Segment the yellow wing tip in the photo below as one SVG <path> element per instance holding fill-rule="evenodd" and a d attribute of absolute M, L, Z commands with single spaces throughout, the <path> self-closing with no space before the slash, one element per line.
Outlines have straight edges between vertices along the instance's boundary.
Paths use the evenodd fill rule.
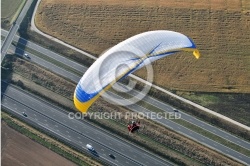
<path fill-rule="evenodd" d="M 88 110 L 91 105 L 96 101 L 99 96 L 110 88 L 111 88 L 112 84 L 110 84 L 106 87 L 93 98 L 85 102 L 82 102 L 78 100 L 75 93 L 74 94 L 73 101 L 74 99 L 74 104 L 77 109 L 78 110 L 83 113 L 87 113 Z M 114 81 L 113 83 L 115 83 Z"/>
<path fill-rule="evenodd" d="M 199 49 L 198 51 L 197 49 L 193 51 L 193 54 L 197 60 L 198 59 L 200 58 L 200 54 Z"/>
<path fill-rule="evenodd" d="M 85 103 L 80 102 L 77 98 L 75 94 L 74 95 L 74 104 L 75 106 L 80 112 L 85 113 L 86 113 L 88 109 L 92 103 L 91 102 Z"/>

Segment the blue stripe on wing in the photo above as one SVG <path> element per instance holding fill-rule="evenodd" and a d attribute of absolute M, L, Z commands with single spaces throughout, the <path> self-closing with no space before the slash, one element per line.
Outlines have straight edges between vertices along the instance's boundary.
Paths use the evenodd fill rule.
<path fill-rule="evenodd" d="M 90 94 L 86 92 L 81 88 L 80 83 L 81 82 L 79 82 L 76 88 L 75 94 L 76 94 L 77 99 L 81 102 L 86 102 L 90 100 L 96 96 L 99 92 L 90 93 Z"/>
<path fill-rule="evenodd" d="M 147 58 L 143 60 L 141 59 L 143 58 L 134 58 L 129 60 L 140 60 L 142 61 L 138 63 L 134 68 L 130 70 L 123 76 L 118 80 L 120 80 L 124 79 L 126 77 L 138 68 L 146 59 L 158 56 L 164 56 L 169 55 L 180 51 L 176 51 L 164 52 L 154 55 L 150 55 L 162 44 L 160 43 L 149 52 Z M 90 100 L 96 96 L 101 90 L 97 92 L 91 93 L 90 94 L 86 92 L 81 88 L 80 84 L 78 84 L 76 90 L 76 95 L 77 99 L 81 102 L 86 102 Z M 189 39 L 192 44 L 190 47 L 186 47 L 189 48 L 196 48 L 196 47 L 193 41 L 189 38 Z"/>
<path fill-rule="evenodd" d="M 147 54 L 150 55 L 160 46 L 162 42 L 160 43 Z"/>
<path fill-rule="evenodd" d="M 196 46 L 194 42 L 193 42 L 191 38 L 188 38 L 192 44 L 190 47 L 186 47 L 189 48 L 196 48 Z"/>

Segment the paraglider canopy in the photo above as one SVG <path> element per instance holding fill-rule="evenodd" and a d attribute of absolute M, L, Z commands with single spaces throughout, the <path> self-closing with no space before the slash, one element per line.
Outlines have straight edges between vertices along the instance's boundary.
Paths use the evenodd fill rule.
<path fill-rule="evenodd" d="M 157 31 L 151 31 L 139 34 L 132 37 L 116 45 L 104 53 L 101 57 L 96 60 L 86 72 L 80 80 L 75 90 L 74 97 L 74 103 L 77 109 L 82 112 L 86 113 L 88 109 L 92 104 L 100 95 L 111 87 L 114 83 L 146 65 L 152 62 L 178 52 L 185 51 L 193 52 L 193 54 L 197 59 L 201 56 L 193 41 L 188 37 L 180 33 L 171 31 L 161 30 Z"/>

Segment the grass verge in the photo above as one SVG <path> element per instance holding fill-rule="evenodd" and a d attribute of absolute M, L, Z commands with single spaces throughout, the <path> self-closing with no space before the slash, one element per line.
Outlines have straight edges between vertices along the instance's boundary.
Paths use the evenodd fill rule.
<path fill-rule="evenodd" d="M 79 76 L 83 75 L 82 74 L 81 72 L 74 69 L 50 57 L 35 50 L 25 46 L 16 42 L 13 42 L 16 47 L 23 50 L 28 52 L 36 56 L 53 64 L 66 70 L 75 74 Z"/>
<path fill-rule="evenodd" d="M 213 125 L 215 125 L 221 128 L 245 139 L 247 139 L 249 140 L 250 133 L 244 130 L 234 130 L 235 128 L 234 126 L 230 127 L 231 126 L 227 121 L 225 126 L 222 121 L 217 118 L 205 113 L 203 115 L 200 110 L 199 113 L 200 114 L 193 113 L 191 108 L 190 107 L 186 110 L 185 108 L 184 110 L 185 104 L 184 102 L 181 107 L 182 107 L 184 111 L 205 121 Z M 154 91 L 155 90 L 151 91 L 150 95 L 155 97 L 158 99 L 162 100 L 164 102 L 168 101 L 167 102 L 171 101 L 172 105 L 179 107 L 180 102 L 172 101 L 174 100 L 170 97 L 161 93 L 160 95 L 155 95 L 159 93 L 157 92 L 156 94 L 156 90 Z M 145 106 L 145 103 L 139 103 L 140 105 Z M 151 106 L 147 104 L 146 103 L 147 107 L 151 107 Z M 212 97 L 213 101 L 215 97 Z M 166 101 L 166 98 L 170 98 L 168 99 Z M 38 40 L 34 40 L 37 41 L 40 43 Z M 210 96 L 207 97 L 211 98 Z M 193 108 L 193 109 L 197 109 L 195 108 Z M 83 60 L 82 63 L 84 62 Z M 55 48 L 54 50 L 56 50 Z M 246 115 L 245 117 L 247 117 Z M 176 104 L 177 103 L 179 104 Z"/>
<path fill-rule="evenodd" d="M 165 158 L 179 164 L 185 165 L 199 165 L 202 163 L 210 164 L 217 163 L 235 163 L 236 166 L 238 163 L 215 151 L 208 148 L 177 133 L 151 121 L 152 120 L 145 120 L 144 123 L 147 128 L 143 130 L 143 136 L 136 136 L 132 137 L 127 134 L 127 130 L 125 124 L 127 123 L 127 119 L 123 118 L 119 123 L 123 124 L 120 129 L 114 124 L 118 122 L 108 121 L 105 122 L 101 121 L 97 121 L 94 123 L 100 123 L 100 126 L 104 127 L 106 122 L 106 128 L 114 134 L 117 134 L 128 141 L 134 142 L 139 145 L 148 150 L 159 151 L 155 154 L 161 155 Z M 98 111 L 99 110 L 110 112 L 111 111 L 129 111 L 124 109 L 110 104 L 101 99 L 93 105 L 92 110 Z M 27 62 L 20 59 L 16 60 L 23 65 L 21 65 L 15 62 L 13 66 L 14 71 L 18 69 L 19 71 L 31 75 L 33 74 L 29 72 L 26 72 L 26 68 L 30 68 L 31 67 L 30 71 L 35 71 L 29 61 Z M 35 72 L 45 74 L 47 79 L 41 80 L 41 81 L 45 82 L 49 80 L 55 82 L 57 76 L 53 74 L 49 74 L 50 72 L 43 69 L 37 68 Z M 52 91 L 55 90 L 64 88 L 63 84 L 59 83 L 52 86 Z M 36 92 L 36 94 L 43 94 L 40 96 L 46 96 L 43 91 L 39 92 Z M 32 88 L 32 87 L 24 85 L 23 86 L 24 89 Z M 49 102 L 53 101 L 49 95 L 46 99 L 50 101 Z M 48 84 L 41 83 L 40 85 L 44 86 L 48 86 Z M 76 110 L 66 109 L 69 111 L 74 111 Z M 39 72 L 39 70 L 43 70 L 43 72 Z M 31 90 L 36 91 L 36 88 Z M 65 79 L 64 82 L 68 82 Z M 47 88 L 51 90 L 51 87 Z M 151 139 L 151 142 L 147 141 Z"/>
<path fill-rule="evenodd" d="M 175 120 L 175 122 L 187 128 L 191 129 L 191 130 L 203 135 L 211 139 L 224 145 L 242 153 L 248 156 L 250 155 L 250 152 L 244 148 L 228 141 L 218 136 L 200 128 L 194 125 L 183 120 Z M 149 109 L 155 112 L 164 112 L 164 111 L 157 108 L 145 102 L 141 101 L 137 103 L 146 108 L 151 108 Z M 125 98 L 132 97 L 128 94 L 124 94 L 127 96 L 124 96 Z M 206 96 L 213 99 L 213 100 L 217 100 L 212 96 Z M 65 67 L 66 65 L 62 66 Z M 53 60 L 55 61 L 54 58 Z"/>
<path fill-rule="evenodd" d="M 249 71 L 249 56 L 247 56 L 249 51 L 247 35 L 243 35 L 239 25 L 245 28 L 248 23 L 248 17 L 240 11 L 243 6 L 229 5 L 227 0 L 220 4 L 225 7 L 233 6 L 237 8 L 238 12 L 225 10 L 211 10 L 211 12 L 206 12 L 206 10 L 194 9 L 187 7 L 186 9 L 178 7 L 181 3 L 174 7 L 166 8 L 163 6 L 159 7 L 148 5 L 147 7 L 148 2 L 143 3 L 142 8 L 128 8 L 121 4 L 115 7 L 110 4 L 104 7 L 101 3 L 93 5 L 88 2 L 81 5 L 69 3 L 64 4 L 53 2 L 54 6 L 43 1 L 36 16 L 38 18 L 36 22 L 40 29 L 47 33 L 76 45 L 89 49 L 91 52 L 100 53 L 104 50 L 129 37 L 140 32 L 146 31 L 153 25 L 159 29 L 174 29 L 191 35 L 200 44 L 199 47 L 205 56 L 197 62 L 187 56 L 181 55 L 175 58 L 171 57 L 160 60 L 154 64 L 155 74 L 155 79 L 159 85 L 179 90 L 208 91 L 235 92 L 249 92 L 249 87 L 247 81 L 248 76 L 245 71 Z M 215 117 L 204 116 L 199 113 L 202 116 L 209 122 L 213 122 L 213 125 L 218 125 L 224 129 L 240 135 L 246 139 L 250 137 L 246 135 L 246 131 L 237 131 L 236 128 L 227 123 L 223 126 L 224 122 L 220 121 Z M 96 13 L 95 17 L 98 15 L 100 26 L 85 26 L 92 22 L 96 25 L 96 21 L 93 22 L 92 16 L 89 12 Z M 170 11 L 166 14 L 173 19 L 167 20 L 171 23 L 166 27 L 158 22 L 165 22 L 160 20 L 165 20 L 166 15 L 165 11 Z M 77 22 L 67 14 L 70 12 L 77 14 L 82 22 Z M 227 36 L 227 43 L 221 40 L 221 34 L 226 31 L 233 32 Z M 123 20 L 123 23 L 137 26 L 128 26 L 124 29 L 120 24 L 110 23 L 115 22 Z M 239 122 L 249 122 L 248 118 L 249 116 L 239 116 L 238 120 L 244 119 Z M 244 10 L 247 3 L 243 3 L 243 1 L 238 1 L 239 4 L 243 4 Z M 202 2 L 200 5 L 208 9 L 207 4 Z M 197 29 L 197 31 L 190 31 L 188 26 L 194 26 L 190 29 Z M 214 57 L 215 51 L 217 56 L 218 60 L 214 62 Z M 79 10 L 85 11 L 85 8 L 88 12 L 79 14 Z M 238 112 L 242 112 L 246 113 L 247 110 L 238 109 Z M 231 40 L 234 35 L 238 36 L 237 40 Z M 149 12 L 156 17 L 147 17 Z M 224 25 L 222 25 L 220 20 L 225 20 Z M 227 116 L 227 111 L 221 113 Z M 116 30 L 120 34 L 113 34 Z M 71 23 L 75 26 L 66 26 Z M 235 117 L 232 113 L 230 119 Z M 132 11 L 128 15 L 127 11 Z M 55 16 L 55 12 L 60 14 Z M 118 18 L 116 20 L 108 18 Z M 67 24 L 62 23 L 67 20 Z M 210 5 L 218 6 L 213 3 Z M 119 12 L 116 10 L 119 6 Z M 89 22 L 85 25 L 83 22 Z M 133 23 L 138 20 L 137 24 Z M 222 107 L 221 111 L 225 110 Z M 233 101 L 231 105 L 235 104 Z M 111 33 L 106 32 L 111 31 Z"/>
<path fill-rule="evenodd" d="M 1 40 L 4 41 L 5 40 L 5 36 L 2 36 L 1 34 Z M 1 41 L 1 43 L 2 43 L 2 42 Z"/>
<path fill-rule="evenodd" d="M 13 16 L 10 21 L 10 25 L 11 24 L 16 20 L 19 15 L 19 14 L 23 8 L 26 2 L 26 0 L 22 0 L 21 4 L 20 5 Z"/>
<path fill-rule="evenodd" d="M 1 0 L 2 10 L 1 23 L 1 27 L 4 29 L 9 29 L 11 25 L 17 18 L 22 9 L 25 4 L 26 0 L 3 0 L 2 2 Z"/>
<path fill-rule="evenodd" d="M 151 89 L 148 94 L 149 95 L 163 102 L 167 103 L 180 110 L 182 110 L 188 114 L 189 114 L 198 118 L 210 124 L 220 128 L 235 135 L 244 139 L 250 141 L 250 131 L 249 131 L 227 121 L 223 119 L 209 113 L 207 113 L 191 105 L 185 103 L 179 100 L 177 100 L 173 97 L 160 91 L 156 89 Z M 137 85 L 139 90 L 143 85 L 141 84 L 139 85 Z M 211 98 L 214 100 L 214 97 Z"/>
<path fill-rule="evenodd" d="M 198 103 L 203 106 L 233 119 L 239 122 L 248 126 L 250 126 L 250 118 L 249 114 L 250 102 L 250 94 L 248 93 L 240 93 L 236 94 L 232 93 L 222 93 L 202 92 L 181 92 L 177 91 L 176 94 L 189 100 L 195 102 L 193 103 Z"/>
<path fill-rule="evenodd" d="M 22 121 L 10 115 L 3 110 L 1 113 L 1 118 L 5 123 L 6 121 L 7 125 L 24 135 L 33 140 L 53 151 L 78 165 L 90 166 L 91 165 L 101 165 L 101 164 L 88 157 L 84 156 L 80 153 L 73 150 L 49 136 L 39 131 L 34 128 L 29 126 Z"/>
<path fill-rule="evenodd" d="M 171 120 L 178 124 L 182 125 L 182 126 L 200 134 L 217 142 L 241 153 L 245 155 L 250 157 L 250 150 L 246 149 L 245 148 L 233 143 L 222 138 L 206 130 L 202 129 L 202 128 L 197 126 L 182 119 L 169 119 Z M 142 100 L 138 102 L 137 103 L 137 104 L 145 108 L 149 109 L 149 110 L 157 113 L 162 112 L 160 113 L 165 113 L 167 112 L 150 104 Z M 125 94 L 126 96 L 126 98 L 131 98 L 132 96 L 128 94 Z M 209 96 L 206 96 L 215 100 L 214 96 L 207 95 Z M 122 95 L 124 95 L 123 94 L 119 94 Z"/>
<path fill-rule="evenodd" d="M 173 121 L 185 127 L 202 135 L 223 145 L 245 155 L 250 157 L 250 150 L 246 149 L 245 148 L 233 143 L 222 138 L 201 128 L 186 121 L 181 119 L 175 120 L 173 118 Z"/>

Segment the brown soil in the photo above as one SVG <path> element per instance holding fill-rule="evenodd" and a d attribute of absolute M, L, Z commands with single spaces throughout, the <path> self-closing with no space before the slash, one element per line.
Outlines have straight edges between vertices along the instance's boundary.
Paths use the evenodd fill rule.
<path fill-rule="evenodd" d="M 52 166 L 65 166 L 76 165 L 57 154 L 37 143 L 28 138 L 9 127 L 6 123 L 2 122 L 1 125 L 2 125 L 1 132 L 1 145 L 2 145 L 1 149 L 2 157 L 1 161 L 2 165 L 7 166 L 21 165 L 32 166 L 41 165 Z"/>
<path fill-rule="evenodd" d="M 195 60 L 195 58 L 187 53 L 183 53 L 165 58 L 154 63 L 154 78 L 155 84 L 171 89 L 179 90 L 194 91 L 221 92 L 245 92 L 250 93 L 250 58 L 249 54 L 250 50 L 250 33 L 249 29 L 250 23 L 250 3 L 246 0 L 198 0 L 188 1 L 184 0 L 154 1 L 145 0 L 141 1 L 116 1 L 112 0 L 86 1 L 75 0 L 71 1 L 67 1 L 43 0 L 40 5 L 36 17 L 36 25 L 43 31 L 60 39 L 97 55 L 121 41 L 136 34 L 151 30 L 162 29 L 178 31 L 192 37 L 203 55 L 199 60 Z M 142 69 L 137 74 L 144 77 L 144 73 Z"/>
<path fill-rule="evenodd" d="M 187 165 L 192 165 L 197 162 L 196 160 L 201 161 L 206 164 L 217 163 L 215 164 L 222 163 L 226 165 L 229 163 L 234 163 L 234 165 L 238 165 L 238 163 L 224 156 L 219 153 L 214 151 L 187 138 L 183 137 L 179 134 L 148 120 L 141 120 L 143 125 L 147 126 L 142 132 L 149 138 L 143 139 L 139 137 L 135 137 L 134 140 L 138 142 L 148 146 L 160 152 L 165 155 L 173 157 L 180 161 L 187 163 Z M 25 76 L 32 79 L 32 72 L 24 72 L 27 71 L 31 71 L 35 70 L 36 73 L 43 73 L 47 76 L 42 80 L 39 80 L 39 84 L 43 86 L 49 85 L 44 83 L 45 82 L 60 80 L 57 76 L 43 69 L 21 59 L 17 59 L 13 64 L 13 68 L 15 72 L 26 73 Z M 121 107 L 116 106 L 109 103 L 100 98 L 97 102 L 96 101 L 90 110 L 93 110 L 103 112 L 119 112 L 125 114 L 128 110 Z M 126 124 L 129 120 L 122 117 L 118 121 L 118 123 L 122 123 L 124 126 L 118 130 L 115 124 L 105 120 L 98 119 L 97 122 L 103 125 L 108 126 L 110 131 L 115 134 L 118 133 L 125 138 L 128 136 L 127 131 Z M 16 80 L 20 80 L 24 83 L 24 87 L 28 86 L 34 91 L 39 92 L 41 95 L 43 90 L 44 89 L 35 87 L 33 83 L 29 83 L 25 78 L 17 77 L 15 73 L 13 78 Z M 63 87 L 59 84 L 55 84 L 52 88 L 62 92 Z M 66 98 L 62 98 L 60 102 L 61 104 L 68 103 Z M 68 85 L 72 86 L 70 82 L 65 79 L 63 85 Z M 155 143 L 152 143 L 152 139 L 153 140 L 161 144 L 160 146 L 156 146 Z M 174 151 L 175 150 L 184 154 L 185 156 L 179 154 Z M 69 96 L 73 96 L 73 92 L 69 91 Z M 169 150 L 162 146 L 163 145 L 174 150 Z M 39 78 L 43 78 L 43 75 L 39 75 Z M 186 158 L 189 157 L 195 160 L 195 161 Z M 53 101 L 54 99 L 50 96 Z M 150 140 L 147 139 L 150 138 Z"/>

